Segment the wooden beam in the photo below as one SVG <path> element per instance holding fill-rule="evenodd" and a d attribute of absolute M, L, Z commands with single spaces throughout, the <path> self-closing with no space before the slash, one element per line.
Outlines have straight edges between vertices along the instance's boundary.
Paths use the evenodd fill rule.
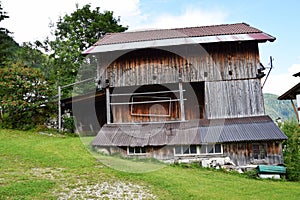
<path fill-rule="evenodd" d="M 300 96 L 299 92 L 296 96 L 296 100 L 298 113 L 298 123 L 300 127 Z"/>
<path fill-rule="evenodd" d="M 106 112 L 107 118 L 107 124 L 110 124 L 111 122 L 111 117 L 110 102 L 110 94 L 109 87 L 106 87 L 106 110 L 107 114 Z"/>
<path fill-rule="evenodd" d="M 110 103 L 110 105 L 129 105 L 142 104 L 146 104 L 161 103 L 176 102 L 180 101 L 181 103 L 181 99 L 170 99 L 168 100 L 157 100 L 149 101 L 133 102 L 124 102 Z M 187 100 L 188 99 L 183 99 L 183 101 Z"/>
<path fill-rule="evenodd" d="M 296 115 L 296 117 L 299 123 L 299 115 L 295 105 L 292 99 L 291 100 L 292 106 Z"/>
<path fill-rule="evenodd" d="M 182 80 L 180 76 L 179 81 L 179 86 L 180 102 L 181 117 L 181 121 L 185 121 L 185 111 L 184 104 L 183 89 Z"/>
<path fill-rule="evenodd" d="M 148 92 L 132 93 L 126 93 L 112 94 L 109 96 L 135 96 L 139 95 L 152 94 L 162 94 L 171 93 L 180 92 L 180 90 L 171 90 L 167 91 L 162 91 Z M 184 89 L 183 91 L 185 91 Z"/>
<path fill-rule="evenodd" d="M 61 116 L 62 116 L 61 111 L 61 86 L 58 86 L 58 127 L 59 133 L 62 129 L 62 128 L 61 121 L 62 123 Z"/>

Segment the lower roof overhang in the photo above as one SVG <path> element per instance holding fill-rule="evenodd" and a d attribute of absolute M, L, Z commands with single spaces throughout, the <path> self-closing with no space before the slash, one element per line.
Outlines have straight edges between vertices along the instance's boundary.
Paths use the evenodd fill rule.
<path fill-rule="evenodd" d="M 286 140 L 287 136 L 280 130 L 270 117 L 266 116 L 259 116 L 255 117 L 236 118 L 226 119 L 210 119 L 212 120 L 203 119 L 181 122 L 148 123 L 116 124 L 108 124 L 104 125 L 92 143 L 93 146 L 129 146 L 133 147 L 138 146 L 153 146 L 176 145 L 197 145 L 213 143 L 220 143 L 257 141 L 279 141 Z"/>

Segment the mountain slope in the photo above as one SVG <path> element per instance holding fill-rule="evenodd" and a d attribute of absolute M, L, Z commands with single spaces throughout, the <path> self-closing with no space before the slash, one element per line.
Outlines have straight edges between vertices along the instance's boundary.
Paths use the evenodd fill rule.
<path fill-rule="evenodd" d="M 277 100 L 278 96 L 273 94 L 265 93 L 264 94 L 263 93 L 264 97 L 265 110 L 266 114 L 270 116 L 273 120 L 280 118 L 283 120 L 289 120 L 296 119 L 296 116 L 293 109 L 291 102 L 288 100 Z"/>

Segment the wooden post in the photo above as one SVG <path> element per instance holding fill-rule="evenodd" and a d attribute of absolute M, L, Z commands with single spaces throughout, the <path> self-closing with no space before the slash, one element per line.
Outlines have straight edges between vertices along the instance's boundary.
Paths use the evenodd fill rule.
<path fill-rule="evenodd" d="M 58 86 L 58 128 L 59 132 L 60 132 L 62 128 L 60 127 L 62 127 L 61 124 L 61 86 Z"/>
<path fill-rule="evenodd" d="M 295 105 L 292 99 L 291 98 L 291 103 L 295 113 L 296 117 L 299 123 L 299 116 Z"/>
<path fill-rule="evenodd" d="M 184 105 L 183 90 L 182 79 L 183 78 L 179 77 L 179 87 L 180 101 L 181 117 L 181 121 L 185 121 L 185 110 Z"/>
<path fill-rule="evenodd" d="M 297 114 L 299 124 L 300 126 L 300 118 L 299 120 L 300 116 L 300 94 L 297 94 L 296 97 L 297 106 L 298 108 L 297 107 L 298 112 L 298 116 Z"/>
<path fill-rule="evenodd" d="M 110 102 L 110 95 L 109 86 L 107 86 L 106 89 L 106 108 L 107 116 L 106 114 L 107 118 L 107 124 L 110 124 L 111 122 L 111 117 Z"/>
<path fill-rule="evenodd" d="M 279 143 L 280 155 L 280 163 L 284 163 L 283 154 L 282 142 Z"/>

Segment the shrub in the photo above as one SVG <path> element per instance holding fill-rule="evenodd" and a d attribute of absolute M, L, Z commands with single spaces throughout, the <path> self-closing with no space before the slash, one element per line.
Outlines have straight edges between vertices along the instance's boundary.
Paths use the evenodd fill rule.
<path fill-rule="evenodd" d="M 63 119 L 63 123 L 64 131 L 70 132 L 73 133 L 75 128 L 75 120 L 73 116 L 64 116 Z"/>
<path fill-rule="evenodd" d="M 281 128 L 283 132 L 287 135 L 288 139 L 288 140 L 283 142 L 283 147 L 284 161 L 286 165 L 287 169 L 287 179 L 293 181 L 299 181 L 300 179 L 300 129 L 299 125 L 297 121 L 294 120 L 289 122 L 285 122 L 285 123 L 280 125 Z"/>
<path fill-rule="evenodd" d="M 48 83 L 44 78 L 42 73 L 37 69 L 32 68 L 28 67 L 21 62 L 17 62 L 19 63 L 9 65 L 9 67 L 0 68 L 0 105 L 2 116 L 0 116 L 1 120 L 1 127 L 5 128 L 9 128 L 25 130 L 35 128 L 36 125 L 42 124 L 47 120 L 45 120 L 51 112 L 51 104 L 49 104 L 49 96 L 52 96 L 52 91 L 49 87 Z"/>

